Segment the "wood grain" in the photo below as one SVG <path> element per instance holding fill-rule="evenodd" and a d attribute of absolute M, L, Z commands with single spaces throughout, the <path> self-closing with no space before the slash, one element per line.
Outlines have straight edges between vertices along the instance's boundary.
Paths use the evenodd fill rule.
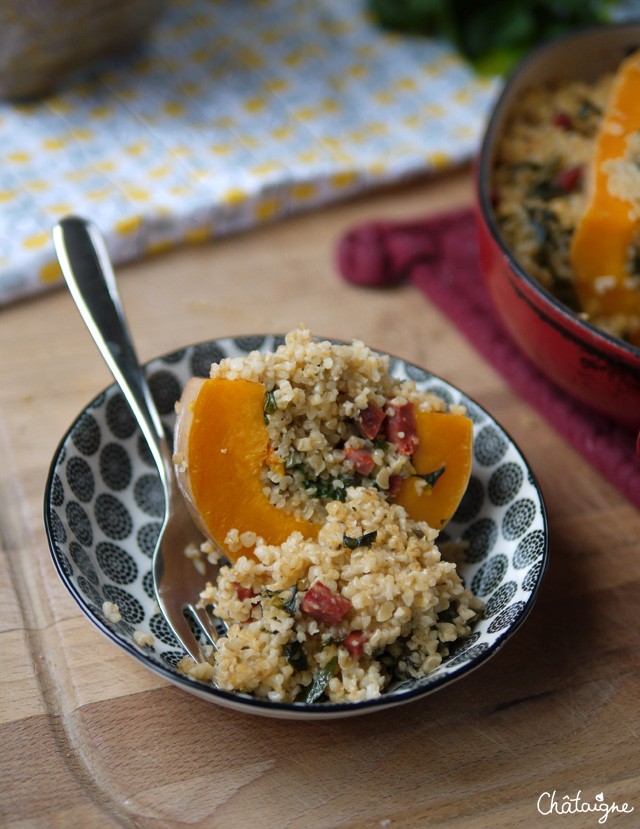
<path fill-rule="evenodd" d="M 471 197 L 470 173 L 466 170 L 306 215 L 241 236 L 175 252 L 120 269 L 119 285 L 142 360 L 211 337 L 259 332 L 283 332 L 303 321 L 317 334 L 364 341 L 428 367 L 466 390 L 510 431 L 531 463 L 546 496 L 551 532 L 551 565 L 535 609 L 517 636 L 490 662 L 447 690 L 400 709 L 350 720 L 296 724 L 237 714 L 196 699 L 162 681 L 115 648 L 85 619 L 54 573 L 42 525 L 42 497 L 50 458 L 73 417 L 111 380 L 69 297 L 62 289 L 4 310 L 0 333 L 0 444 L 4 461 L 0 471 L 0 646 L 7 662 L 0 683 L 0 824 L 7 827 L 263 827 L 267 829 L 391 827 L 596 827 L 596 815 L 540 815 L 535 804 L 544 790 L 591 799 L 602 791 L 607 801 L 628 802 L 635 813 L 609 816 L 608 826 L 640 826 L 639 714 L 640 668 L 638 586 L 640 579 L 640 516 L 529 407 L 520 401 L 439 312 L 408 285 L 391 291 L 362 291 L 337 278 L 332 255 L 338 238 L 353 224 L 370 218 L 415 217 L 467 203 Z"/>

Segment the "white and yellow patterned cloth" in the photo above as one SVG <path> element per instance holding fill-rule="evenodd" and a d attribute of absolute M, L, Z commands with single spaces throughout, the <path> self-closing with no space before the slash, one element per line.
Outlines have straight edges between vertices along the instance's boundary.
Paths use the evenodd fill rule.
<path fill-rule="evenodd" d="M 69 212 L 91 218 L 104 233 L 113 262 L 120 263 L 170 248 L 242 230 L 422 172 L 438 170 L 468 159 L 476 149 L 498 83 L 477 77 L 445 42 L 386 34 L 366 15 L 365 0 L 174 0 L 144 46 L 133 55 L 110 60 L 51 97 L 25 105 L 0 103 L 0 303 L 5 303 L 61 281 L 51 242 L 51 226 Z"/>

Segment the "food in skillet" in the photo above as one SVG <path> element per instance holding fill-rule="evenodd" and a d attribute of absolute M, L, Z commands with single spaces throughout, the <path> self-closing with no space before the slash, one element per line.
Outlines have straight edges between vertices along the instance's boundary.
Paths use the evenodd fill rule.
<path fill-rule="evenodd" d="M 225 689 L 244 691 L 276 701 L 355 701 L 379 695 L 393 679 L 424 676 L 437 667 L 455 645 L 468 636 L 482 606 L 463 585 L 453 563 L 444 561 L 435 543 L 439 531 L 450 519 L 464 494 L 471 470 L 472 424 L 461 407 L 448 408 L 443 400 L 389 374 L 389 360 L 356 341 L 349 346 L 315 341 L 303 326 L 287 336 L 283 345 L 268 355 L 258 352 L 212 365 L 210 379 L 195 379 L 185 388 L 176 420 L 175 462 L 183 492 L 208 541 L 203 552 L 228 559 L 215 584 L 207 585 L 201 596 L 230 627 L 209 664 L 197 666 L 185 659 L 182 668 Z"/>
<path fill-rule="evenodd" d="M 505 237 L 521 266 L 544 285 L 556 297 L 605 332 L 640 346 L 640 106 L 640 49 L 625 59 L 615 74 L 604 75 L 592 83 L 575 81 L 550 88 L 529 89 L 513 112 L 498 149 L 493 181 L 496 216 Z"/>

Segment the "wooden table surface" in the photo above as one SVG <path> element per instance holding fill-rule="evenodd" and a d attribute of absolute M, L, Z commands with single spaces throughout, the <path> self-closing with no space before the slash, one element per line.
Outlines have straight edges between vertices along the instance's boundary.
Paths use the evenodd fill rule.
<path fill-rule="evenodd" d="M 42 498 L 49 463 L 61 435 L 84 405 L 112 380 L 65 289 L 0 310 L 0 449 L 0 647 L 5 663 L 0 682 L 0 823 L 9 827 L 261 827 L 279 829 L 330 827 L 597 827 L 598 814 L 540 814 L 537 801 L 544 792 L 593 802 L 625 804 L 635 812 L 609 814 L 607 825 L 623 829 L 640 826 L 639 713 L 640 692 L 639 643 L 640 515 L 504 383 L 449 322 L 409 285 L 390 292 L 367 292 L 340 281 L 332 261 L 336 241 L 350 225 L 371 218 L 414 217 L 470 202 L 472 191 L 468 169 L 445 177 L 420 181 L 232 238 L 173 252 L 118 269 L 119 288 L 142 360 L 193 342 L 226 335 L 288 330 L 303 321 L 317 334 L 346 339 L 354 337 L 433 369 L 477 399 L 516 439 L 541 482 L 548 508 L 551 535 L 550 566 L 536 605 L 524 626 L 497 656 L 449 689 L 392 711 L 352 719 L 303 723 L 249 717 L 200 700 L 158 678 L 107 641 L 83 616 L 53 570 L 42 523 Z"/>

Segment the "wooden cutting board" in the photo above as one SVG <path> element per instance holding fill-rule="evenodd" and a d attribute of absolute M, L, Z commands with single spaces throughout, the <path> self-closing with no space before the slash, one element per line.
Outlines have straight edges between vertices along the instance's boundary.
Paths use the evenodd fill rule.
<path fill-rule="evenodd" d="M 609 827 L 640 826 L 640 673 L 639 644 L 640 516 L 511 391 L 447 321 L 408 285 L 389 292 L 361 291 L 338 280 L 332 258 L 335 242 L 351 225 L 367 219 L 411 217 L 469 203 L 471 178 L 467 170 L 301 217 L 239 237 L 165 255 L 119 270 L 120 288 L 141 359 L 217 336 L 288 330 L 303 321 L 317 334 L 344 339 L 355 337 L 430 368 L 469 393 L 507 428 L 531 463 L 545 493 L 550 519 L 551 564 L 536 606 L 522 629 L 491 661 L 452 687 L 403 708 L 348 720 L 302 723 L 248 717 L 197 699 L 156 677 L 112 645 L 87 621 L 60 582 L 51 563 L 42 522 L 42 498 L 49 463 L 58 441 L 74 417 L 111 379 L 64 290 L 2 310 L 0 378 L 0 647 L 6 661 L 0 684 L 0 824 L 7 827 L 201 827 L 297 829 L 375 827 L 596 827 L 598 814 L 543 814 L 552 793 L 593 803 L 627 803 L 635 812 L 609 814 Z"/>

